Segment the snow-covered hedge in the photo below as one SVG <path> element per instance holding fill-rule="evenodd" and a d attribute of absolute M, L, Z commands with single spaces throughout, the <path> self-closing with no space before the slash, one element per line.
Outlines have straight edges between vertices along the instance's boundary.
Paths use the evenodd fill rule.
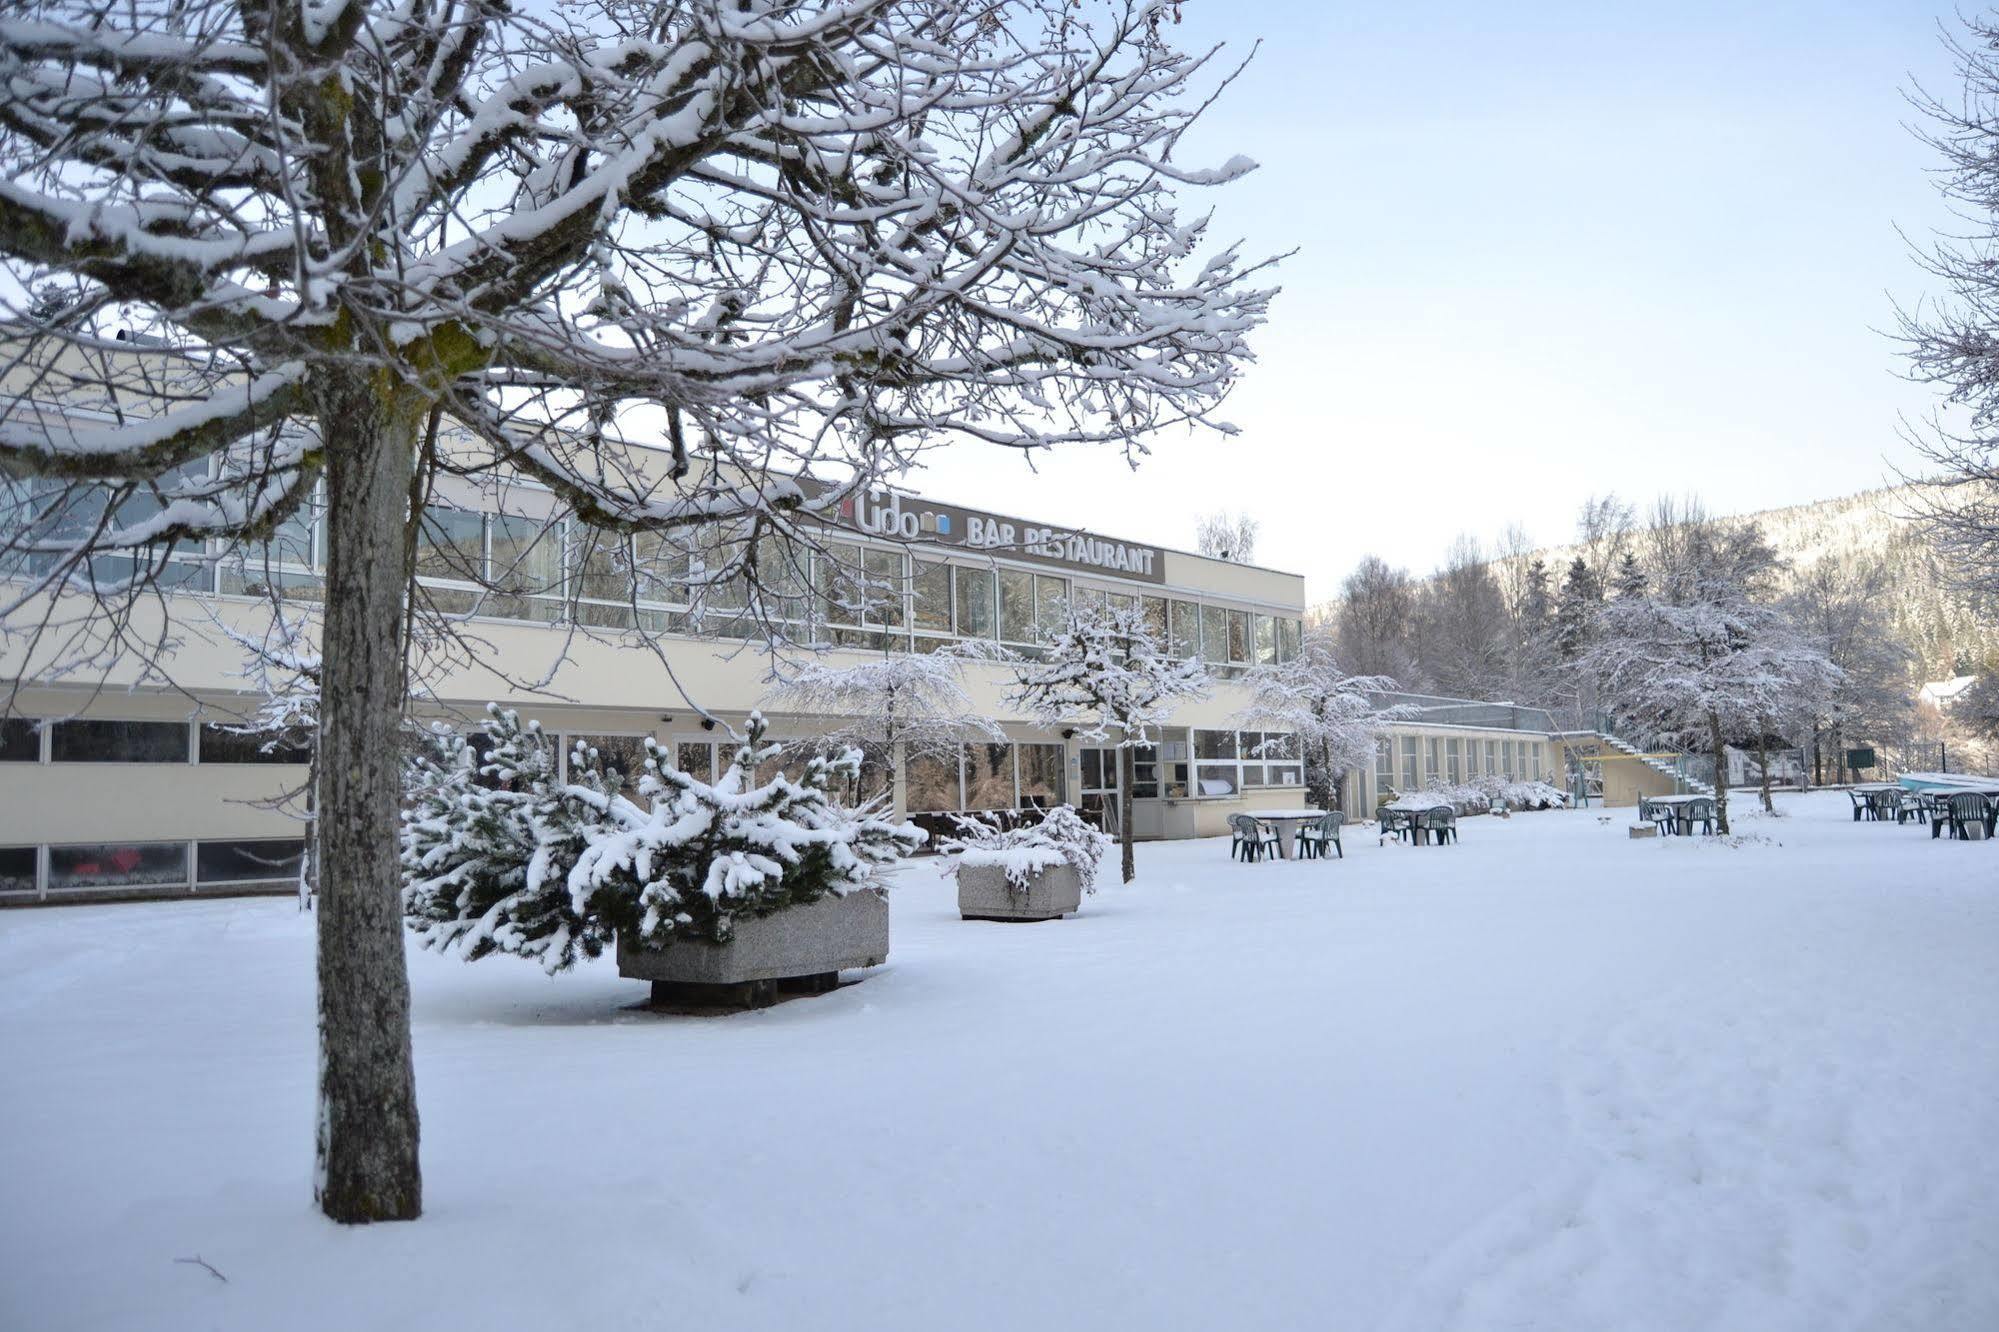
<path fill-rule="evenodd" d="M 1511 810 L 1552 809 L 1566 807 L 1569 797 L 1565 791 L 1542 781 L 1515 781 L 1496 776 L 1479 776 L 1468 782 L 1455 784 L 1433 781 L 1424 790 L 1396 796 L 1396 803 L 1403 808 L 1427 808 L 1449 806 L 1461 815 L 1483 813 L 1502 806 Z"/>
<path fill-rule="evenodd" d="M 680 940 L 727 941 L 738 915 L 759 916 L 871 883 L 876 867 L 899 859 L 925 842 L 922 830 L 836 805 L 828 784 L 858 770 L 859 751 L 810 758 L 797 779 L 780 774 L 759 785 L 753 774 L 778 748 L 763 743 L 764 722 L 752 715 L 747 742 L 712 785 L 670 766 L 653 740 L 633 798 L 626 796 L 626 775 L 605 768 L 595 750 L 580 747 L 570 756 L 569 781 L 560 780 L 553 743 L 538 725 L 494 706 L 482 726 L 483 759 L 465 737 L 439 729 L 411 764 L 401 852 L 405 919 L 425 948 L 458 948 L 469 961 L 500 951 L 534 958 L 552 974 L 602 952 L 623 931 L 653 948 Z"/>
<path fill-rule="evenodd" d="M 973 817 L 959 817 L 960 836 L 939 842 L 938 850 L 946 857 L 941 873 L 953 878 L 962 867 L 998 867 L 1003 869 L 1010 889 L 1026 892 L 1035 873 L 1064 864 L 1074 867 L 1083 890 L 1093 894 L 1100 860 L 1114 840 L 1088 824 L 1067 804 L 1049 809 L 1039 823 L 1000 830 Z"/>

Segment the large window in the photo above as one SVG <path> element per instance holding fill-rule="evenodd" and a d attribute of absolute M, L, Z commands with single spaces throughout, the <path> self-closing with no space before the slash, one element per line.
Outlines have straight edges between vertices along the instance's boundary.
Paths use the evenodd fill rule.
<path fill-rule="evenodd" d="M 188 884 L 187 845 L 183 842 L 139 842 L 49 847 L 49 891 L 155 887 Z"/>
<path fill-rule="evenodd" d="M 997 572 L 999 615 L 999 636 L 1001 640 L 1018 645 L 1032 644 L 1036 638 L 1036 613 L 1034 577 L 1030 572 L 1014 569 L 1002 569 Z"/>
<path fill-rule="evenodd" d="M 953 811 L 961 808 L 959 755 L 955 750 L 942 754 L 910 754 L 904 764 L 905 798 L 906 809 L 911 813 Z"/>
<path fill-rule="evenodd" d="M 625 795 L 635 798 L 638 782 L 645 772 L 648 758 L 644 735 L 566 735 L 562 739 L 561 748 L 565 773 L 569 772 L 571 756 L 579 746 L 596 752 L 601 770 L 607 775 L 614 770 L 622 778 Z"/>
<path fill-rule="evenodd" d="M 126 721 L 88 719 L 55 721 L 51 735 L 51 758 L 57 762 L 184 763 L 189 759 L 189 726 L 182 722 Z"/>
<path fill-rule="evenodd" d="M 912 584 L 912 620 L 915 631 L 920 635 L 946 636 L 952 632 L 951 582 L 951 567 L 941 562 L 915 560 Z"/>
<path fill-rule="evenodd" d="M 1432 737 L 1427 740 L 1424 780 L 1426 784 L 1437 782 L 1441 773 L 1441 739 L 1436 737 Z"/>
<path fill-rule="evenodd" d="M 1294 787 L 1302 784 L 1303 777 L 1297 737 L 1289 733 L 1248 731 L 1243 732 L 1195 730 L 1196 781 L 1200 795 L 1232 795 L 1248 789 L 1267 787 Z"/>
<path fill-rule="evenodd" d="M 1236 733 L 1232 731 L 1198 730 L 1194 731 L 1195 745 L 1197 793 L 1204 796 L 1234 795 L 1241 790 L 1240 764 Z"/>
<path fill-rule="evenodd" d="M 1489 739 L 1484 742 L 1485 754 L 1485 771 L 1488 775 L 1497 776 L 1502 774 L 1499 758 L 1498 741 Z"/>
<path fill-rule="evenodd" d="M 1203 661 L 1212 665 L 1225 665 L 1229 658 L 1229 611 L 1224 607 L 1204 604 L 1201 608 L 1201 657 Z"/>
<path fill-rule="evenodd" d="M 1458 737 L 1451 737 L 1446 741 L 1447 765 L 1447 781 L 1454 786 L 1464 781 L 1462 748 L 1462 740 Z"/>
<path fill-rule="evenodd" d="M 1394 787 L 1393 746 L 1392 739 L 1384 737 L 1377 741 L 1375 782 L 1377 794 L 1385 793 Z"/>
<path fill-rule="evenodd" d="M 199 885 L 296 881 L 303 856 L 303 838 L 227 841 L 206 841 L 198 843 L 196 855 L 196 878 Z"/>
<path fill-rule="evenodd" d="M 33 894 L 38 892 L 38 848 L 34 846 L 0 847 L 0 894 Z"/>
<path fill-rule="evenodd" d="M 1016 747 L 1019 769 L 1019 802 L 1022 807 L 1047 808 L 1066 803 L 1066 749 L 1062 744 L 1024 743 Z"/>
<path fill-rule="evenodd" d="M 1542 744 L 1534 741 L 1530 746 L 1531 754 L 1532 774 L 1533 780 L 1538 781 L 1543 780 L 1543 763 Z"/>
<path fill-rule="evenodd" d="M 1278 660 L 1278 647 L 1277 620 L 1268 616 L 1254 616 L 1255 661 L 1259 664 L 1275 664 Z"/>
<path fill-rule="evenodd" d="M 995 810 L 1015 808 L 1017 804 L 1013 768 L 1013 746 L 1007 742 L 970 744 L 965 747 L 964 766 L 964 808 L 968 810 Z"/>
<path fill-rule="evenodd" d="M 990 639 L 995 636 L 996 626 L 994 570 L 976 569 L 960 565 L 953 567 L 957 628 L 960 637 Z"/>
<path fill-rule="evenodd" d="M 1401 737 L 1402 762 L 1402 777 L 1401 788 L 1406 791 L 1415 791 L 1420 787 L 1419 762 L 1419 738 L 1412 736 Z"/>
<path fill-rule="evenodd" d="M 245 732 L 231 726 L 214 723 L 201 723 L 198 739 L 198 762 L 205 764 L 304 764 L 310 762 L 311 755 L 308 747 L 285 742 L 267 733 Z"/>
<path fill-rule="evenodd" d="M 1065 622 L 1069 600 L 1069 580 L 1061 577 L 1037 574 L 1034 579 L 1036 592 L 1036 620 L 1039 637 L 1046 640 L 1060 632 Z"/>
<path fill-rule="evenodd" d="M 0 762 L 36 762 L 40 759 L 41 730 L 39 721 L 26 718 L 0 718 Z"/>
<path fill-rule="evenodd" d="M 1172 657 L 1178 661 L 1200 658 L 1201 628 L 1200 605 L 1193 603 L 1173 600 L 1170 606 L 1170 649 Z"/>

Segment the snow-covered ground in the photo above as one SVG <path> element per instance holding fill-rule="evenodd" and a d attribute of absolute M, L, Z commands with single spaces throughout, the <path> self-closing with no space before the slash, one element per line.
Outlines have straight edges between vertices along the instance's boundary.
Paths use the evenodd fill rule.
<path fill-rule="evenodd" d="M 419 1223 L 346 1230 L 321 1221 L 307 1199 L 313 1050 L 311 921 L 273 899 L 14 912 L 0 918 L 0 1328 L 1163 1329 L 1994 1329 L 1999 1320 L 1999 848 L 1850 820 L 1837 793 L 1792 799 L 1782 821 L 1742 820 L 1747 844 L 1635 841 L 1591 810 L 1463 820 L 1460 846 L 1389 849 L 1351 830 L 1345 862 L 1233 865 L 1225 841 L 1141 846 L 1139 883 L 1104 890 L 1072 921 L 1024 926 L 961 923 L 932 864 L 899 875 L 891 963 L 832 995 L 723 1018 L 650 1016 L 608 963 L 552 981 L 528 964 L 412 955 L 428 1213 Z"/>

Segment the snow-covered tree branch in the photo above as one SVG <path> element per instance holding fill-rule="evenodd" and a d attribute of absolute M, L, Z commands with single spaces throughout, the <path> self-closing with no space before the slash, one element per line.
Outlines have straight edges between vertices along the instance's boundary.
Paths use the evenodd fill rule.
<path fill-rule="evenodd" d="M 298 519 L 321 524 L 324 554 L 319 1202 L 340 1221 L 414 1217 L 421 1203 L 394 837 L 408 642 L 420 617 L 449 634 L 492 598 L 517 595 L 512 573 L 469 567 L 466 599 L 409 591 L 426 548 L 423 508 L 445 491 L 505 514 L 525 481 L 555 498 L 543 537 L 593 530 L 608 539 L 594 576 L 621 582 L 635 606 L 625 629 L 643 646 L 636 587 L 680 576 L 697 528 L 718 548 L 698 586 L 747 582 L 750 614 L 791 593 L 759 553 L 774 540 L 814 541 L 813 518 L 956 436 L 1023 451 L 1093 441 L 1141 452 L 1146 431 L 1215 420 L 1269 301 L 1261 263 L 1208 240 L 1206 216 L 1180 214 L 1176 193 L 1235 179 L 1252 164 L 1183 162 L 1182 138 L 1229 69 L 1170 46 L 1167 0 L 598 0 L 523 10 L 485 0 L 271 7 L 248 0 L 25 0 L 0 17 L 0 253 L 18 300 L 0 331 L 0 568 L 0 626 L 70 672 L 136 653 L 149 679 L 167 674 L 174 589 L 190 565 L 254 561 Z"/>
<path fill-rule="evenodd" d="M 1305 633 L 1299 653 L 1283 662 L 1256 666 L 1244 678 L 1250 696 L 1238 719 L 1245 728 L 1276 730 L 1296 735 L 1303 748 L 1308 796 L 1319 809 L 1334 809 L 1343 774 L 1372 765 L 1377 744 L 1386 724 L 1415 714 L 1408 705 L 1379 706 L 1378 696 L 1396 689 L 1396 681 L 1385 676 L 1351 676 L 1340 666 L 1333 630 L 1316 625 Z"/>
<path fill-rule="evenodd" d="M 1168 720 L 1178 702 L 1205 696 L 1209 679 L 1197 660 L 1177 660 L 1154 639 L 1137 605 L 1110 604 L 1099 610 L 1070 607 L 1060 628 L 1043 644 L 1039 659 L 1019 662 L 1009 700 L 1040 726 L 1069 728 L 1086 741 L 1115 745 L 1120 750 L 1121 790 L 1128 794 L 1133 788 L 1134 748 L 1152 743 L 1154 731 Z M 1124 882 L 1135 876 L 1132 820 L 1126 807 L 1118 818 Z"/>

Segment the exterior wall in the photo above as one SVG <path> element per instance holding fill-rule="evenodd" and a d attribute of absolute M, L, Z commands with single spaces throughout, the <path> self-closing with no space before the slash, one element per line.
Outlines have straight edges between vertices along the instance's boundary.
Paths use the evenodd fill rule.
<path fill-rule="evenodd" d="M 650 651 L 540 623 L 479 618 L 468 627 L 479 649 L 447 664 L 433 680 L 423 714 L 459 725 L 475 724 L 488 700 L 517 709 L 556 734 L 651 736 L 667 746 L 683 740 L 722 740 L 726 733 L 704 731 L 681 692 L 733 725 L 763 703 L 770 681 L 761 645 L 665 633 L 655 636 L 673 666 L 671 679 Z M 302 826 L 285 812 L 261 804 L 304 783 L 303 765 L 194 763 L 193 729 L 185 763 L 0 762 L 0 849 L 176 841 L 187 847 L 188 883 L 171 889 L 49 891 L 51 857 L 39 850 L 37 892 L 0 892 L 0 903 L 190 894 L 218 889 L 195 886 L 196 846 L 203 841 L 296 839 Z M 0 682 L 19 682 L 4 715 L 27 718 L 239 723 L 260 701 L 241 690 L 242 649 L 209 619 L 254 636 L 269 623 L 265 598 L 206 594 L 174 598 L 172 690 L 144 678 L 136 661 L 123 662 L 87 689 L 35 684 L 54 674 L 50 657 L 27 654 L 17 641 L 0 649 Z M 1140 583 L 1066 569 L 1072 587 L 1193 601 L 1276 618 L 1302 619 L 1304 583 L 1296 576 L 1166 550 L 1158 554 L 1159 579 Z M 1152 838 L 1225 833 L 1227 815 L 1250 807 L 1302 803 L 1297 788 L 1274 788 L 1227 797 L 1132 801 L 1135 834 Z M 967 664 L 963 680 L 975 706 L 999 719 L 1014 742 L 1064 743 L 1065 796 L 1075 802 L 1081 779 L 1080 743 L 1031 727 L 1004 702 L 1010 674 L 996 663 Z M 1222 677 L 1206 698 L 1182 705 L 1169 722 L 1177 728 L 1230 730 L 1248 695 L 1239 681 Z M 522 695 L 485 664 L 503 661 L 512 680 L 541 678 L 564 656 L 547 689 L 575 702 Z M 823 732 L 822 719 L 771 713 L 773 739 L 804 738 Z M 143 642 L 163 631 L 162 608 L 150 600 L 136 608 L 130 637 Z M 825 655 L 830 664 L 860 663 L 878 650 L 833 649 Z M 941 547 L 954 565 L 1010 563 Z M 291 892 L 290 882 L 273 879 L 264 890 Z M 898 782 L 897 808 L 905 808 L 906 783 Z"/>

